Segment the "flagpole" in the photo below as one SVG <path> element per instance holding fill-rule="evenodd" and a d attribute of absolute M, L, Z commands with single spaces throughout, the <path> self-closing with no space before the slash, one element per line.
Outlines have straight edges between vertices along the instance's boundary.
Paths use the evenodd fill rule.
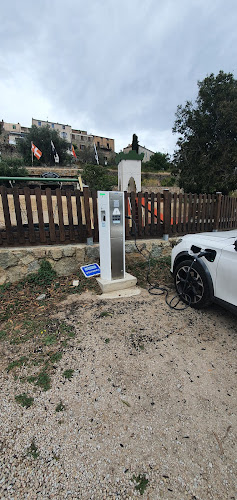
<path fill-rule="evenodd" d="M 33 166 L 33 151 L 32 146 L 32 142 L 31 140 L 31 145 L 32 159 L 32 168 Z"/>

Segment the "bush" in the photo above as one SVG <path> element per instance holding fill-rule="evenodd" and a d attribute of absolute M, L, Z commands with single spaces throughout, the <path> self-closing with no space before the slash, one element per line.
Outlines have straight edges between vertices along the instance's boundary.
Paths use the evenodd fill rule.
<path fill-rule="evenodd" d="M 6 158 L 0 162 L 0 176 L 13 177 L 23 177 L 28 175 L 28 171 L 27 170 L 23 165 L 23 160 L 16 158 Z M 1 182 L 1 184 L 8 184 L 8 181 Z"/>
<path fill-rule="evenodd" d="M 111 191 L 114 185 L 117 185 L 117 177 L 108 175 L 108 169 L 99 165 L 88 165 L 88 164 L 83 167 L 82 177 L 84 181 L 91 189 L 95 189 L 97 191 L 103 190 L 107 191 Z"/>

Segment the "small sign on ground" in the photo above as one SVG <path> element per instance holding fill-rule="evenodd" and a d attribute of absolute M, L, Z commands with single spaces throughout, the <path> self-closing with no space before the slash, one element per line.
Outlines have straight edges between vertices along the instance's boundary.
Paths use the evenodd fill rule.
<path fill-rule="evenodd" d="M 94 263 L 94 264 L 87 265 L 80 268 L 86 278 L 92 277 L 95 276 L 100 275 L 100 268 L 98 264 Z"/>

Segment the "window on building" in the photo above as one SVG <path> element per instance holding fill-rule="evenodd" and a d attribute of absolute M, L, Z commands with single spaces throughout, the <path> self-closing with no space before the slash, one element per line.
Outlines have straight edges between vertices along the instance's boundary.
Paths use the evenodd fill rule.
<path fill-rule="evenodd" d="M 107 147 L 109 150 L 109 143 L 107 143 Z"/>
<path fill-rule="evenodd" d="M 80 147 L 81 150 L 84 150 L 85 149 L 85 145 L 81 144 Z"/>
<path fill-rule="evenodd" d="M 66 132 L 62 132 L 62 138 L 67 138 L 67 133 Z"/>
<path fill-rule="evenodd" d="M 52 128 L 54 128 L 54 123 L 51 124 Z"/>
<path fill-rule="evenodd" d="M 100 148 L 100 143 L 101 142 L 97 141 L 97 147 Z"/>
<path fill-rule="evenodd" d="M 16 125 L 14 125 L 11 127 L 15 130 L 16 129 Z"/>
<path fill-rule="evenodd" d="M 90 142 L 91 141 L 91 137 L 88 137 L 88 141 Z"/>
<path fill-rule="evenodd" d="M 75 139 L 75 134 L 72 134 L 72 139 L 76 140 Z"/>
<path fill-rule="evenodd" d="M 81 136 L 81 140 L 83 141 L 84 140 L 84 136 Z"/>
<path fill-rule="evenodd" d="M 38 121 L 38 126 L 41 126 L 41 121 Z"/>
<path fill-rule="evenodd" d="M 62 125 L 62 129 L 65 130 L 65 125 Z"/>

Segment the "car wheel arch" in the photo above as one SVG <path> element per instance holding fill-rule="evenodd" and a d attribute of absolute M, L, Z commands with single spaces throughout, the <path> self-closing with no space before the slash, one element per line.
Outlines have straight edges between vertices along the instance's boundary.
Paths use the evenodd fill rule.
<path fill-rule="evenodd" d="M 203 260 L 203 258 L 201 258 L 197 260 L 198 264 L 201 265 L 206 275 L 208 283 L 210 295 L 213 300 L 214 297 L 214 288 L 212 278 L 209 270 L 207 266 Z M 190 255 L 188 251 L 181 251 L 176 257 L 174 261 L 173 268 L 173 274 L 175 269 L 182 261 L 188 260 L 193 261 L 195 257 L 191 255 Z"/>

